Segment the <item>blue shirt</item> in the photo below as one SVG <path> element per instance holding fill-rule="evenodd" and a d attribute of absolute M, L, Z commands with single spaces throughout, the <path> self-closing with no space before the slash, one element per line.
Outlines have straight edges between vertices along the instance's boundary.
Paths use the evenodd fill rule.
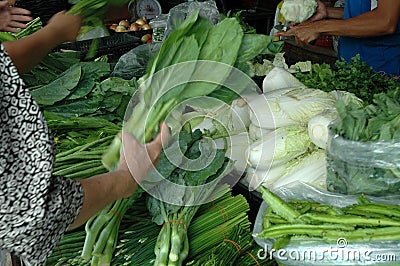
<path fill-rule="evenodd" d="M 350 61 L 351 58 L 358 54 L 360 55 L 361 61 L 363 61 L 377 72 L 385 72 L 386 74 L 400 76 L 400 22 L 399 20 L 396 30 L 394 34 L 382 36 L 363 38 L 341 37 L 339 40 L 338 53 L 339 59 L 344 58 L 345 61 Z M 371 1 L 363 0 L 358 1 L 354 0 L 345 0 L 344 9 L 344 19 L 351 18 L 370 11 L 371 9 Z"/>

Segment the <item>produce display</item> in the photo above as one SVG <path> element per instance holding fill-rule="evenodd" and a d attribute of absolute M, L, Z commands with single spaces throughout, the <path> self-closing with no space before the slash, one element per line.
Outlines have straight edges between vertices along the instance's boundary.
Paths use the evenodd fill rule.
<path fill-rule="evenodd" d="M 261 190 L 264 201 L 260 209 L 253 234 L 259 244 L 264 246 L 264 250 L 285 250 L 285 254 L 276 259 L 285 265 L 334 265 L 338 263 L 342 265 L 395 265 L 398 255 L 399 236 L 397 232 L 399 223 L 398 214 L 399 205 L 394 203 L 369 199 L 363 193 L 356 197 L 348 197 L 335 194 L 325 194 L 309 188 L 300 186 L 294 193 L 281 193 L 285 200 L 263 186 Z M 379 260 L 379 256 L 387 257 L 387 260 Z M 306 193 L 298 193 L 301 189 Z"/>
<path fill-rule="evenodd" d="M 48 260 L 46 266 L 69 265 L 273 265 L 286 263 L 276 258 L 260 258 L 261 242 L 275 249 L 296 248 L 313 244 L 336 244 L 339 238 L 366 248 L 382 245 L 397 256 L 395 246 L 400 245 L 400 207 L 397 203 L 400 186 L 400 84 L 396 78 L 374 72 L 356 57 L 350 62 L 338 62 L 333 66 L 300 62 L 288 67 L 281 52 L 283 42 L 275 42 L 268 36 L 246 30 L 238 16 L 224 17 L 214 25 L 194 11 L 160 43 L 159 49 L 152 49 L 141 77 L 125 79 L 113 73 L 113 65 L 106 56 L 82 60 L 77 52 L 50 53 L 40 64 L 22 77 L 44 114 L 58 147 L 53 174 L 73 178 L 85 178 L 112 170 L 118 165 L 122 126 L 144 144 L 158 133 L 160 121 L 168 121 L 173 139 L 161 154 L 156 171 L 149 174 L 149 180 L 129 198 L 117 201 L 95 215 L 84 226 L 66 234 Z M 108 4 L 125 4 L 124 0 L 108 1 L 76 1 L 69 13 L 85 15 L 85 30 L 98 24 Z M 315 0 L 305 1 L 285 0 L 281 11 L 287 21 L 300 22 L 310 17 L 316 10 Z M 261 199 L 262 229 L 251 232 L 256 223 L 249 220 L 250 203 L 244 196 L 233 194 L 237 180 Z M 144 17 L 133 21 L 123 20 L 109 26 L 115 33 L 152 30 Z M 0 34 L 0 38 L 21 38 L 41 28 L 40 20 L 35 20 L 16 36 Z M 277 196 L 295 191 L 300 183 L 314 191 L 295 194 L 290 199 Z M 142 36 L 143 47 L 150 47 L 151 34 Z M 254 80 L 261 77 L 262 81 L 258 89 Z M 329 193 L 335 200 L 325 200 Z M 207 166 L 198 169 L 196 163 Z"/>

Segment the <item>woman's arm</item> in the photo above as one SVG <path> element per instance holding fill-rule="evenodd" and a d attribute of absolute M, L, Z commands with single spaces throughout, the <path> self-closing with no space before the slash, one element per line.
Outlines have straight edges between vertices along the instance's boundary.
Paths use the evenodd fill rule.
<path fill-rule="evenodd" d="M 349 19 L 338 20 L 330 19 L 311 22 L 296 26 L 284 33 L 278 34 L 281 36 L 295 36 L 297 41 L 303 44 L 308 43 L 318 38 L 321 34 L 352 37 L 359 38 L 377 36 L 392 34 L 396 29 L 400 13 L 400 1 L 396 0 L 379 0 L 377 8 L 371 11 Z"/>
<path fill-rule="evenodd" d="M 132 195 L 137 188 L 139 183 L 143 180 L 152 169 L 157 160 L 163 145 L 169 139 L 169 130 L 164 122 L 161 127 L 161 132 L 155 140 L 145 145 L 140 144 L 131 134 L 124 132 L 122 137 L 123 143 L 119 168 L 116 171 L 96 176 L 86 179 L 79 180 L 85 193 L 83 205 L 79 214 L 69 229 L 73 229 L 85 223 L 91 217 L 108 205 L 119 199 L 126 198 Z"/>
<path fill-rule="evenodd" d="M 62 43 L 70 41 L 75 41 L 81 27 L 82 17 L 75 15 L 69 15 L 64 12 L 61 12 L 54 15 L 46 26 L 34 33 L 26 37 L 10 42 L 4 42 L 3 44 L 13 62 L 20 74 L 23 74 L 39 63 L 53 48 Z"/>

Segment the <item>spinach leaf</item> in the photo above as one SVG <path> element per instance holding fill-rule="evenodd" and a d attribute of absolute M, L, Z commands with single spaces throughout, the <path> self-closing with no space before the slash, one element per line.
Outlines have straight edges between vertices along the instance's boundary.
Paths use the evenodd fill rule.
<path fill-rule="evenodd" d="M 81 77 L 82 69 L 79 65 L 74 65 L 62 74 L 59 78 L 44 86 L 32 91 L 31 93 L 36 102 L 40 105 L 51 105 L 62 100 L 66 98 L 77 85 Z"/>

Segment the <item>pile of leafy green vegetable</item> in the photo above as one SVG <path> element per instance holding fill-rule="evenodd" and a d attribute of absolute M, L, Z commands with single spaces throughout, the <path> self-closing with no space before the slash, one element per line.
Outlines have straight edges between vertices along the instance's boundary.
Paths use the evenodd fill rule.
<path fill-rule="evenodd" d="M 353 194 L 362 193 L 379 196 L 386 196 L 393 193 L 396 194 L 400 191 L 400 121 L 400 88 L 386 92 L 373 95 L 373 103 L 365 106 L 361 106 L 350 102 L 346 104 L 342 101 L 337 102 L 337 109 L 339 118 L 337 122 L 333 124 L 331 129 L 333 136 L 337 135 L 338 137 L 333 137 L 327 149 L 328 171 L 327 184 L 329 190 L 342 193 Z"/>
<path fill-rule="evenodd" d="M 373 72 L 371 67 L 367 66 L 365 62 L 361 62 L 359 56 L 355 56 L 349 62 L 341 61 L 336 61 L 334 68 L 327 64 L 313 64 L 310 72 L 301 73 L 300 72 L 295 75 L 303 84 L 310 88 L 314 88 L 329 92 L 335 90 L 341 90 L 353 93 L 359 98 L 367 103 L 372 103 L 373 95 L 400 87 L 400 82 L 397 82 L 395 79 L 381 73 Z"/>
<path fill-rule="evenodd" d="M 364 142 L 371 141 L 388 141 L 400 139 L 400 86 L 399 88 L 385 92 L 380 93 L 373 95 L 373 103 L 365 106 L 361 106 L 352 102 L 346 103 L 342 101 L 338 100 L 336 106 L 340 120 L 331 128 L 333 132 L 349 140 L 360 141 Z"/>
<path fill-rule="evenodd" d="M 42 109 L 65 117 L 90 116 L 103 118 L 116 123 L 121 123 L 130 99 L 137 88 L 136 79 L 128 80 L 116 77 L 109 77 L 111 71 L 109 63 L 100 61 L 93 61 L 91 62 L 82 62 L 76 63 L 70 67 L 55 79 L 45 85 L 30 88 L 33 97 Z"/>
<path fill-rule="evenodd" d="M 52 52 L 46 55 L 36 66 L 32 68 L 29 72 L 25 73 L 21 76 L 25 83 L 27 87 L 31 90 L 45 85 L 58 78 L 63 72 L 67 70 L 73 65 L 80 62 L 80 53 L 73 51 L 63 52 Z"/>

